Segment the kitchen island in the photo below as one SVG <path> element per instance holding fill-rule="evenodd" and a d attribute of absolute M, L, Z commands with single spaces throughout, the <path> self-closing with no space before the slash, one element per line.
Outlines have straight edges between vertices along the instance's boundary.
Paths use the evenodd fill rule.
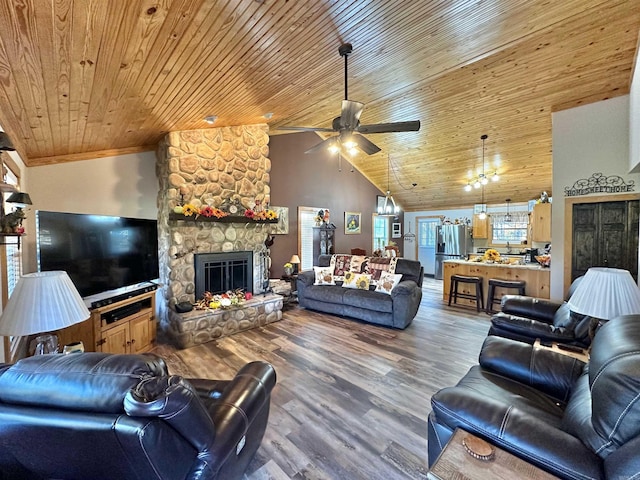
<path fill-rule="evenodd" d="M 444 265 L 443 292 L 443 301 L 449 302 L 450 277 L 454 274 L 481 277 L 483 281 L 483 293 L 485 297 L 485 303 L 488 290 L 488 279 L 517 280 L 526 282 L 525 291 L 527 296 L 542 298 L 546 299 L 550 298 L 550 269 L 536 264 L 525 264 L 525 265 L 478 262 L 458 260 L 445 260 Z M 475 285 L 459 284 L 459 293 L 466 293 L 475 294 Z M 499 298 L 505 294 L 514 294 L 514 291 L 501 288 L 496 288 L 494 297 Z M 458 298 L 458 305 L 467 305 L 475 307 L 475 301 L 471 300 Z"/>

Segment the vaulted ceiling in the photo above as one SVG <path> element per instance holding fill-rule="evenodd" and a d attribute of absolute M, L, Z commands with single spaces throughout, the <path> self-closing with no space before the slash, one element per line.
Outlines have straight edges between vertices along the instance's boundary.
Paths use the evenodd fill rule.
<path fill-rule="evenodd" d="M 355 49 L 349 59 L 349 99 L 365 103 L 361 124 L 421 120 L 421 131 L 367 135 L 383 151 L 370 156 L 360 153 L 351 162 L 382 191 L 387 189 L 389 155 L 393 169 L 389 183 L 395 198 L 409 211 L 479 204 L 480 193 L 462 191 L 470 175 L 482 167 L 481 134 L 487 134 L 485 154 L 487 172 L 497 169 L 503 180 L 485 187 L 485 203 L 502 203 L 507 196 L 515 202 L 530 200 L 551 189 L 551 112 L 626 94 L 629 90 L 640 30 L 640 0 L 463 0 L 459 1 L 317 0 L 138 0 L 3 0 L 0 4 L 0 122 L 28 167 L 153 149 L 167 131 L 209 128 L 203 117 L 217 115 L 215 126 L 268 123 L 271 135 L 289 133 L 277 129 L 286 125 L 330 127 L 344 96 L 344 64 L 337 48 L 349 41 Z"/>

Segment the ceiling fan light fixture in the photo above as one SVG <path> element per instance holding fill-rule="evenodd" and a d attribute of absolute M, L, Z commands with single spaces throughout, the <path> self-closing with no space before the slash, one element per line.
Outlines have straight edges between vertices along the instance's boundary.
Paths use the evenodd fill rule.
<path fill-rule="evenodd" d="M 355 146 L 348 149 L 348 153 L 352 156 L 356 156 L 358 154 L 358 150 Z"/>
<path fill-rule="evenodd" d="M 492 181 L 496 182 L 499 181 L 499 177 L 500 178 L 497 172 L 498 171 L 494 172 L 493 176 L 492 177 Z"/>
<path fill-rule="evenodd" d="M 477 189 L 481 187 L 481 183 L 479 179 L 476 179 L 473 185 L 474 188 Z"/>
<path fill-rule="evenodd" d="M 468 182 L 464 188 L 464 190 L 468 192 L 472 190 L 473 187 L 472 186 L 470 182 Z"/>
<path fill-rule="evenodd" d="M 328 147 L 328 151 L 333 154 L 339 153 L 340 149 L 338 145 L 334 144 L 332 144 Z"/>

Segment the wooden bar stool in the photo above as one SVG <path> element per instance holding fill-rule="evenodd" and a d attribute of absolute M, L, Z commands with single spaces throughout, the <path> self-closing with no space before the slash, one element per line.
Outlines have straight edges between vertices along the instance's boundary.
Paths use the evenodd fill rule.
<path fill-rule="evenodd" d="M 488 284 L 487 309 L 487 313 L 493 313 L 493 303 L 501 303 L 501 298 L 495 298 L 495 287 L 498 287 L 510 289 L 517 289 L 519 295 L 525 295 L 525 281 L 513 280 L 489 279 Z"/>
<path fill-rule="evenodd" d="M 484 300 L 482 278 L 475 276 L 468 276 L 453 274 L 450 278 L 450 288 L 448 305 L 451 306 L 452 298 L 453 296 L 454 304 L 457 304 L 458 297 L 468 299 L 475 300 L 477 311 L 484 310 Z M 459 283 L 470 284 L 475 284 L 475 295 L 468 293 L 458 293 L 458 287 Z"/>

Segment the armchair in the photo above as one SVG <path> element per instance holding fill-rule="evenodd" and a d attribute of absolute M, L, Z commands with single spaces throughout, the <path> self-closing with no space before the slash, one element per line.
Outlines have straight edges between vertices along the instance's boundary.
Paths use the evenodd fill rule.
<path fill-rule="evenodd" d="M 164 360 L 154 355 L 114 355 L 103 353 L 78 353 L 67 355 L 41 355 L 20 360 L 15 365 L 0 365 L 0 479 L 86 478 L 97 479 L 240 479 L 259 446 L 267 424 L 271 391 L 276 381 L 274 369 L 265 362 L 247 363 L 231 381 L 200 379 L 189 381 L 177 376 L 169 376 Z"/>
<path fill-rule="evenodd" d="M 593 340 L 589 365 L 566 355 L 509 339 L 493 336 L 487 337 L 480 354 L 479 365 L 472 367 L 456 386 L 442 389 L 431 398 L 432 409 L 428 421 L 428 461 L 432 464 L 457 427 L 480 437 L 524 460 L 563 479 L 619 479 L 640 478 L 640 404 L 637 400 L 640 393 L 640 315 L 620 316 L 603 326 Z"/>
<path fill-rule="evenodd" d="M 490 328 L 488 334 L 499 336 L 533 344 L 538 337 L 543 341 L 553 341 L 587 348 L 591 342 L 589 331 L 592 318 L 571 311 L 567 302 L 558 302 L 521 295 L 504 295 L 501 302 L 501 311 L 492 316 Z M 568 293 L 567 300 L 569 299 L 583 278 L 579 276 L 572 284 Z"/>

